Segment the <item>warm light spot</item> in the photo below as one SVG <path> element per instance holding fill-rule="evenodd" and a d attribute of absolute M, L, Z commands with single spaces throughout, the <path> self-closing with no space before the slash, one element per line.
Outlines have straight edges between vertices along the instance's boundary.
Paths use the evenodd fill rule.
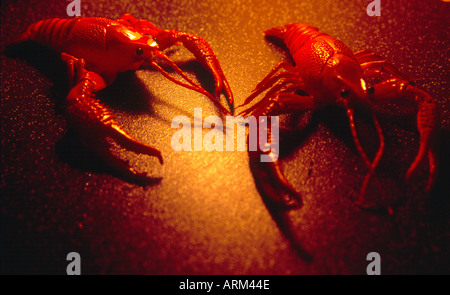
<path fill-rule="evenodd" d="M 130 40 L 137 40 L 143 37 L 142 36 L 142 35 L 136 32 L 131 31 L 127 30 L 125 30 L 124 33 Z"/>
<path fill-rule="evenodd" d="M 367 90 L 365 81 L 362 79 L 361 80 L 361 85 L 363 90 L 366 91 Z"/>
<path fill-rule="evenodd" d="M 149 39 L 148 42 L 147 42 L 150 47 L 157 47 L 158 45 L 158 44 L 155 40 L 151 39 Z"/>

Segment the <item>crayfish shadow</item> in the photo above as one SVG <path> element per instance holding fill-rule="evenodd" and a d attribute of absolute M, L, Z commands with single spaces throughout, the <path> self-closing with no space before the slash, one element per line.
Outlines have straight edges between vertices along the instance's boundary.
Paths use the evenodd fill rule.
<path fill-rule="evenodd" d="M 296 231 L 291 220 L 290 211 L 289 209 L 283 208 L 278 204 L 277 204 L 267 196 L 263 188 L 263 185 L 255 177 L 255 182 L 257 190 L 262 198 L 263 202 L 272 218 L 275 222 L 280 230 L 282 234 L 289 242 L 291 247 L 304 262 L 308 264 L 314 262 L 313 256 L 304 248 L 302 239 Z M 250 169 L 253 174 L 255 173 L 254 170 L 258 169 L 255 161 L 259 161 L 254 159 L 250 161 Z"/>
<path fill-rule="evenodd" d="M 135 71 L 129 71 L 125 72 L 119 73 L 117 77 L 112 84 L 98 92 L 97 93 L 97 97 L 105 104 L 113 110 L 123 111 L 130 114 L 144 114 L 155 115 L 153 103 L 156 99 L 156 97 L 137 76 Z"/>
<path fill-rule="evenodd" d="M 70 128 L 62 139 L 56 143 L 55 151 L 61 161 L 68 164 L 71 168 L 85 173 L 102 174 L 106 174 L 127 182 L 142 186 L 155 185 L 159 182 L 160 178 L 154 178 L 154 181 L 149 180 L 144 182 L 137 179 L 128 177 L 122 174 L 108 165 L 91 149 L 87 146 L 83 145 L 76 131 Z"/>
<path fill-rule="evenodd" d="M 308 252 L 303 245 L 303 241 L 298 233 L 292 225 L 291 218 L 288 213 L 285 209 L 281 209 L 270 201 L 264 198 L 263 199 L 266 207 L 282 233 L 288 240 L 291 246 L 295 251 L 298 255 L 304 262 L 309 264 L 314 262 L 314 258 L 311 253 Z"/>
<path fill-rule="evenodd" d="M 181 69 L 185 72 L 187 72 L 193 74 L 200 84 L 200 86 L 210 93 L 214 93 L 215 88 L 215 84 L 213 75 L 204 67 L 201 64 L 201 63 L 196 60 L 185 60 L 187 61 L 182 61 L 177 63 L 180 68 Z"/>
<path fill-rule="evenodd" d="M 24 60 L 27 64 L 46 76 L 52 84 L 50 91 L 50 96 L 56 98 L 55 111 L 58 113 L 63 113 L 63 102 L 67 94 L 68 89 L 67 68 L 66 64 L 61 59 L 61 55 L 57 52 L 47 47 L 32 41 L 26 41 L 24 42 L 7 46 L 4 52 L 5 55 L 11 58 Z"/>
<path fill-rule="evenodd" d="M 69 128 L 65 135 L 61 140 L 56 143 L 55 151 L 58 156 L 63 162 L 68 164 L 72 168 L 85 172 L 100 173 L 112 173 L 103 162 L 96 156 L 94 152 L 87 147 L 83 145 L 78 135 L 75 130 Z"/>
<path fill-rule="evenodd" d="M 336 106 L 329 106 L 322 109 L 312 111 L 289 114 L 283 118 L 280 118 L 280 160 L 290 155 L 293 153 L 303 145 L 307 137 L 311 135 L 321 124 L 327 128 L 331 133 L 344 142 L 353 147 L 355 151 L 357 151 L 352 136 L 345 110 L 342 109 Z"/>
<path fill-rule="evenodd" d="M 448 213 L 450 210 L 450 186 L 448 185 L 448 181 L 450 178 L 450 155 L 448 152 L 450 149 L 450 130 L 441 130 L 440 134 L 439 159 L 439 167 L 438 176 L 435 184 L 433 188 L 430 193 L 431 195 L 430 202 L 430 211 L 429 218 L 434 221 L 439 222 L 444 222 L 448 220 Z"/>

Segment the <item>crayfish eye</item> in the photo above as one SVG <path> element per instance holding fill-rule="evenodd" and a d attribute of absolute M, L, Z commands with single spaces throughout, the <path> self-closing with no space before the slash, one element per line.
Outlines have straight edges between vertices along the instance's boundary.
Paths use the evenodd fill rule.
<path fill-rule="evenodd" d="M 144 52 L 145 51 L 141 48 L 137 48 L 136 50 L 136 54 L 138 55 L 142 55 Z"/>
<path fill-rule="evenodd" d="M 369 94 L 373 94 L 375 91 L 374 87 L 369 87 L 367 90 Z"/>
<path fill-rule="evenodd" d="M 342 92 L 341 90 L 340 96 L 344 98 L 349 96 L 350 95 L 350 91 L 348 90 L 343 90 Z"/>

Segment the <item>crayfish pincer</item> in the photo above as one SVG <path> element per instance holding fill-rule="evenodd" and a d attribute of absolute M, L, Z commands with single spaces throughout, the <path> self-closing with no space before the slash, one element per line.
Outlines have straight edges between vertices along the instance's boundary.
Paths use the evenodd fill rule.
<path fill-rule="evenodd" d="M 99 156 L 125 176 L 140 181 L 155 181 L 145 173 L 138 172 L 127 162 L 113 155 L 108 137 L 126 149 L 158 158 L 162 165 L 163 159 L 160 151 L 135 139 L 120 127 L 113 117 L 112 113 L 94 97 L 94 93 L 110 85 L 116 78 L 118 73 L 137 69 L 142 65 L 149 65 L 174 83 L 203 94 L 216 103 L 223 113 L 231 113 L 219 103 L 218 97 L 223 91 L 232 105 L 233 101 L 232 92 L 213 51 L 207 42 L 201 37 L 172 30 L 162 30 L 146 20 L 138 20 L 126 13 L 120 19 L 114 20 L 92 17 L 87 18 L 51 19 L 40 21 L 29 26 L 27 30 L 12 41 L 11 45 L 30 40 L 60 52 L 62 60 L 67 64 L 71 89 L 67 97 L 66 113 L 69 122 L 79 134 L 83 143 L 96 151 Z M 172 61 L 162 51 L 171 46 L 183 44 L 213 76 L 215 81 L 215 97 L 192 80 Z M 155 58 L 165 61 L 184 81 L 177 79 L 164 70 L 155 60 Z"/>
<path fill-rule="evenodd" d="M 384 139 L 381 127 L 374 112 L 374 105 L 403 100 L 414 102 L 417 107 L 417 127 L 420 134 L 420 145 L 418 153 L 414 161 L 407 171 L 406 180 L 409 181 L 419 171 L 419 164 L 429 158 L 429 177 L 426 189 L 430 191 L 437 177 L 438 156 L 436 139 L 440 123 L 440 118 L 437 106 L 433 98 L 427 93 L 420 89 L 394 66 L 372 51 L 364 50 L 354 53 L 341 41 L 321 32 L 317 28 L 304 24 L 294 23 L 264 31 L 267 36 L 283 41 L 292 56 L 295 66 L 286 61 L 279 63 L 257 86 L 241 107 L 246 106 L 256 97 L 266 91 L 265 96 L 258 102 L 242 111 L 241 115 L 267 116 L 315 110 L 331 105 L 339 105 L 346 109 L 354 142 L 369 171 L 364 180 L 357 202 L 361 206 L 366 188 L 381 158 L 384 148 Z M 282 173 L 279 161 L 255 164 L 254 171 L 255 178 L 260 185 L 262 192 L 271 200 L 284 206 L 301 205 L 301 198 Z M 361 146 L 355 126 L 354 111 L 358 111 L 372 119 L 378 134 L 380 145 L 372 162 Z M 370 87 L 367 82 L 371 77 L 382 81 Z"/>

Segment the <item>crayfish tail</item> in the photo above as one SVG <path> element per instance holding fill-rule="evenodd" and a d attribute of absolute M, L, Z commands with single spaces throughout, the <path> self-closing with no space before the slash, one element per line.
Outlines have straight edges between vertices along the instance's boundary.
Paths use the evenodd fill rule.
<path fill-rule="evenodd" d="M 266 36 L 276 38 L 282 40 L 284 39 L 284 35 L 286 31 L 286 27 L 275 27 L 270 29 L 269 29 L 264 32 L 264 33 Z"/>
<path fill-rule="evenodd" d="M 8 43 L 8 47 L 11 47 L 23 42 L 30 40 L 30 36 L 28 32 L 25 32 L 17 36 L 11 41 Z"/>

